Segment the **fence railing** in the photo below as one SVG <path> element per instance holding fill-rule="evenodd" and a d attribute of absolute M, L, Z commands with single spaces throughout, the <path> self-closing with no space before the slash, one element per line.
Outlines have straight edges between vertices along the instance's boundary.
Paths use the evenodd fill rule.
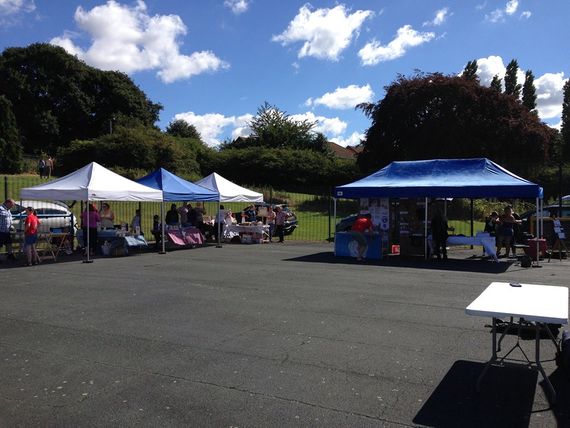
<path fill-rule="evenodd" d="M 264 200 L 269 203 L 286 205 L 295 215 L 297 220 L 297 228 L 285 239 L 299 241 L 327 241 L 333 238 L 335 230 L 332 193 L 332 188 L 324 188 L 316 193 L 310 194 L 290 192 L 264 187 L 252 189 L 264 193 Z M 446 208 L 450 226 L 454 227 L 456 234 L 470 235 L 484 229 L 484 218 L 494 206 L 499 211 L 505 202 L 487 203 L 484 207 L 476 206 L 473 215 L 473 227 L 471 223 L 471 204 L 469 200 L 455 199 L 447 203 Z M 153 215 L 161 215 L 161 204 L 156 202 L 118 202 L 108 201 L 115 215 L 115 224 L 130 224 L 138 208 L 141 212 L 141 229 L 146 237 L 151 237 Z M 20 190 L 25 187 L 29 187 L 48 182 L 36 175 L 0 176 L 0 193 L 4 199 L 11 198 L 25 206 L 28 202 L 20 200 Z M 336 222 L 358 212 L 360 204 L 359 200 L 336 199 Z M 84 201 L 64 201 L 69 208 L 66 215 L 72 214 L 77 221 L 84 206 Z M 56 209 L 53 202 L 34 201 L 29 203 L 36 209 L 42 208 L 45 214 L 55 214 L 49 209 Z M 197 203 L 204 207 L 207 217 L 215 218 L 218 208 L 218 202 Z M 243 211 L 249 203 L 223 203 L 225 209 L 237 213 Z M 170 207 L 171 201 L 165 204 L 165 213 Z M 175 203 L 179 208 L 183 201 Z M 519 213 L 526 206 L 522 204 Z M 95 203 L 100 208 L 102 203 Z M 189 202 L 194 206 L 195 202 Z"/>

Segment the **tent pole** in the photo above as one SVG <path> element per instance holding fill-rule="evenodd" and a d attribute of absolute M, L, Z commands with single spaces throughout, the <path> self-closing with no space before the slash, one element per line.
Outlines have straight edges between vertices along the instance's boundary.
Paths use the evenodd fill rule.
<path fill-rule="evenodd" d="M 89 221 L 90 213 L 89 199 L 87 199 L 86 204 L 86 230 L 85 230 L 87 237 L 83 236 L 83 241 L 87 243 L 86 248 L 86 259 L 82 261 L 84 262 L 82 263 L 91 263 L 94 261 L 90 259 L 90 225 Z"/>
<path fill-rule="evenodd" d="M 428 228 L 428 199 L 426 196 L 425 201 L 425 206 L 424 213 L 425 211 L 424 218 L 424 255 L 426 261 L 428 258 Z"/>
<path fill-rule="evenodd" d="M 334 204 L 333 205 L 333 224 L 335 229 L 334 230 L 333 243 L 336 236 L 336 223 L 337 205 L 337 201 L 336 197 L 333 197 Z"/>
<path fill-rule="evenodd" d="M 540 200 L 537 196 L 536 201 L 536 211 L 537 209 L 536 216 L 537 221 L 536 228 L 536 266 L 539 267 L 539 240 L 541 236 L 539 213 L 539 211 L 542 216 L 542 208 L 540 202 Z"/>
<path fill-rule="evenodd" d="M 218 203 L 218 209 L 216 217 L 216 221 L 218 230 L 217 237 L 218 237 L 218 241 L 216 247 L 217 248 L 222 248 L 221 241 L 221 224 L 220 220 L 221 202 L 221 198 L 219 198 Z"/>
<path fill-rule="evenodd" d="M 159 252 L 159 254 L 166 254 L 165 247 L 166 236 L 165 235 L 165 230 L 164 209 L 164 197 L 161 203 L 161 242 L 162 248 Z"/>

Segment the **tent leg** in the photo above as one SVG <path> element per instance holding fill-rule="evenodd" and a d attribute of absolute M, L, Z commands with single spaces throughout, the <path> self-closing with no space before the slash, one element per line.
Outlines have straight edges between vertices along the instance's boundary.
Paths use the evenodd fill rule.
<path fill-rule="evenodd" d="M 216 218 L 217 219 L 216 224 L 217 222 L 218 232 L 217 234 L 218 240 L 216 247 L 217 248 L 222 248 L 221 241 L 221 224 L 219 216 L 220 216 L 221 204 L 221 200 L 219 200 L 218 203 L 218 210 Z"/>
<path fill-rule="evenodd" d="M 337 199 L 335 198 L 333 198 L 334 203 L 333 206 L 333 225 L 335 229 L 334 228 L 333 243 L 336 236 L 336 223 Z"/>
<path fill-rule="evenodd" d="M 425 204 L 424 225 L 424 256 L 425 260 L 428 260 L 428 240 L 427 242 L 428 234 L 428 199 L 426 196 L 425 200 Z"/>
<path fill-rule="evenodd" d="M 165 248 L 165 244 L 166 238 L 165 233 L 164 204 L 164 199 L 161 203 L 161 244 L 162 248 L 159 252 L 159 254 L 166 254 Z"/>
<path fill-rule="evenodd" d="M 83 263 L 93 263 L 93 261 L 90 257 L 90 222 L 89 224 L 90 211 L 89 200 L 87 200 L 86 205 L 86 228 L 85 230 L 87 237 L 83 237 L 84 244 L 87 243 L 86 248 L 86 259 L 83 260 Z"/>

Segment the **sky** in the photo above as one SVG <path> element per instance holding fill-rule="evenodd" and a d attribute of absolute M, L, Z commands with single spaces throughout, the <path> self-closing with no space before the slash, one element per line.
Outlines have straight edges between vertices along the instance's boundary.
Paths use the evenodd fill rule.
<path fill-rule="evenodd" d="M 383 98 L 386 87 L 400 75 L 411 76 L 417 71 L 460 74 L 468 60 L 478 60 L 480 81 L 487 86 L 495 74 L 502 77 L 509 61 L 516 58 L 520 68 L 519 83 L 523 84 L 525 71 L 533 70 L 538 98 L 538 113 L 543 122 L 560 128 L 563 85 L 570 75 L 570 56 L 566 50 L 570 34 L 570 0 L 469 0 L 455 1 L 405 0 L 303 1 L 285 0 L 0 0 L 0 50 L 10 47 L 24 47 L 36 42 L 57 44 L 95 68 L 125 72 L 152 101 L 164 106 L 157 125 L 164 130 L 172 120 L 183 119 L 195 126 L 206 143 L 213 147 L 224 141 L 249 134 L 248 123 L 265 101 L 296 119 L 316 122 L 315 130 L 342 146 L 359 144 L 371 122 L 356 106 L 361 103 L 377 102 Z"/>

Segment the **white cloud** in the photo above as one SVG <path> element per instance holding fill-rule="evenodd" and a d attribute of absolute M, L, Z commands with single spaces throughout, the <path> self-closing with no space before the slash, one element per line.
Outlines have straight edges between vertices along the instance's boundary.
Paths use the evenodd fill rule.
<path fill-rule="evenodd" d="M 144 1 L 140 0 L 133 6 L 122 5 L 113 0 L 110 0 L 105 4 L 86 11 L 80 5 L 76 10 L 74 18 L 79 28 L 88 34 L 92 41 L 91 46 L 85 51 L 73 42 L 73 36 L 69 33 L 51 40 L 52 44 L 61 46 L 69 52 L 76 55 L 90 65 L 106 70 L 118 70 L 128 73 L 146 70 L 157 70 L 157 74 L 163 82 L 168 83 L 210 71 L 216 71 L 230 66 L 210 51 L 195 52 L 188 56 L 180 53 L 180 43 L 177 39 L 187 33 L 187 28 L 178 15 L 148 15 Z"/>
<path fill-rule="evenodd" d="M 539 117 L 543 120 L 561 117 L 562 112 L 563 88 L 565 82 L 564 73 L 546 73 L 539 77 L 535 77 L 534 83 L 537 97 L 537 109 Z M 486 58 L 481 58 L 477 60 L 478 66 L 478 76 L 482 85 L 489 86 L 494 75 L 498 75 L 502 79 L 504 79 L 506 68 L 502 59 L 500 56 L 490 56 Z M 517 75 L 517 83 L 523 85 L 525 80 L 525 71 L 519 68 Z"/>
<path fill-rule="evenodd" d="M 308 3 L 300 8 L 298 13 L 283 33 L 272 37 L 272 41 L 279 42 L 284 46 L 298 42 L 304 42 L 298 53 L 299 58 L 307 56 L 336 61 L 343 50 L 347 48 L 354 37 L 356 37 L 365 19 L 373 15 L 372 11 L 359 10 L 352 13 L 343 5 L 339 5 L 331 9 L 326 8 L 318 9 L 312 12 Z"/>
<path fill-rule="evenodd" d="M 532 13 L 529 11 L 523 11 L 521 14 L 520 18 L 523 19 L 521 18 L 529 19 L 531 17 Z"/>
<path fill-rule="evenodd" d="M 353 132 L 351 135 L 346 138 L 336 137 L 331 138 L 330 141 L 331 141 L 339 145 L 344 147 L 351 146 L 356 146 L 360 144 L 365 138 L 365 134 L 356 132 Z"/>
<path fill-rule="evenodd" d="M 504 8 L 499 8 L 494 10 L 489 14 L 485 15 L 485 20 L 486 20 L 492 23 L 499 23 L 504 22 L 507 16 L 511 16 L 515 14 L 518 9 L 519 5 L 519 0 L 508 0 Z M 527 11 L 523 12 L 526 18 L 530 17 L 531 12 Z"/>
<path fill-rule="evenodd" d="M 203 141 L 208 145 L 212 147 L 219 145 L 224 135 L 228 135 L 227 128 L 231 128 L 231 136 L 234 139 L 240 136 L 247 136 L 251 134 L 248 124 L 254 116 L 250 114 L 246 114 L 241 116 L 231 116 L 227 117 L 218 113 L 210 113 L 202 115 L 195 114 L 194 112 L 185 112 L 174 115 L 174 120 L 183 120 L 190 124 L 195 126 L 201 136 Z"/>
<path fill-rule="evenodd" d="M 359 56 L 363 65 L 375 65 L 381 62 L 392 60 L 400 57 L 404 55 L 408 48 L 417 46 L 430 41 L 436 36 L 433 32 L 418 32 L 409 25 L 406 25 L 398 29 L 396 37 L 386 45 L 383 46 L 375 40 L 366 44 L 359 52 Z"/>
<path fill-rule="evenodd" d="M 0 0 L 0 15 L 11 15 L 16 14 L 22 12 L 26 13 L 33 12 L 36 8 L 35 4 L 33 0 Z"/>
<path fill-rule="evenodd" d="M 433 20 L 424 22 L 422 26 L 438 26 L 442 25 L 446 21 L 448 17 L 453 15 L 449 13 L 449 8 L 446 7 L 436 11 L 435 16 Z"/>
<path fill-rule="evenodd" d="M 247 0 L 225 0 L 223 5 L 231 9 L 233 13 L 237 15 L 247 11 L 247 10 L 249 6 L 249 1 Z"/>
<path fill-rule="evenodd" d="M 539 116 L 543 119 L 550 119 L 560 117 L 562 113 L 563 91 L 563 87 L 567 79 L 564 78 L 564 73 L 546 73 L 534 80 L 537 97 L 537 108 Z"/>
<path fill-rule="evenodd" d="M 332 109 L 350 109 L 361 103 L 367 102 L 371 102 L 375 94 L 368 83 L 364 86 L 350 85 L 344 88 L 339 87 L 333 92 L 329 92 L 320 97 L 315 99 L 309 98 L 305 104 L 309 106 L 323 105 Z"/>
<path fill-rule="evenodd" d="M 337 117 L 333 118 L 329 118 L 322 116 L 317 116 L 312 112 L 305 112 L 307 113 L 291 115 L 290 117 L 292 120 L 299 121 L 307 120 L 312 122 L 316 122 L 316 125 L 313 129 L 314 132 L 319 132 L 327 136 L 338 136 L 344 133 L 347 128 L 347 123 L 343 121 Z"/>
<path fill-rule="evenodd" d="M 506 5 L 505 7 L 505 11 L 507 15 L 513 15 L 517 10 L 519 5 L 519 1 L 517 0 L 509 0 Z"/>

